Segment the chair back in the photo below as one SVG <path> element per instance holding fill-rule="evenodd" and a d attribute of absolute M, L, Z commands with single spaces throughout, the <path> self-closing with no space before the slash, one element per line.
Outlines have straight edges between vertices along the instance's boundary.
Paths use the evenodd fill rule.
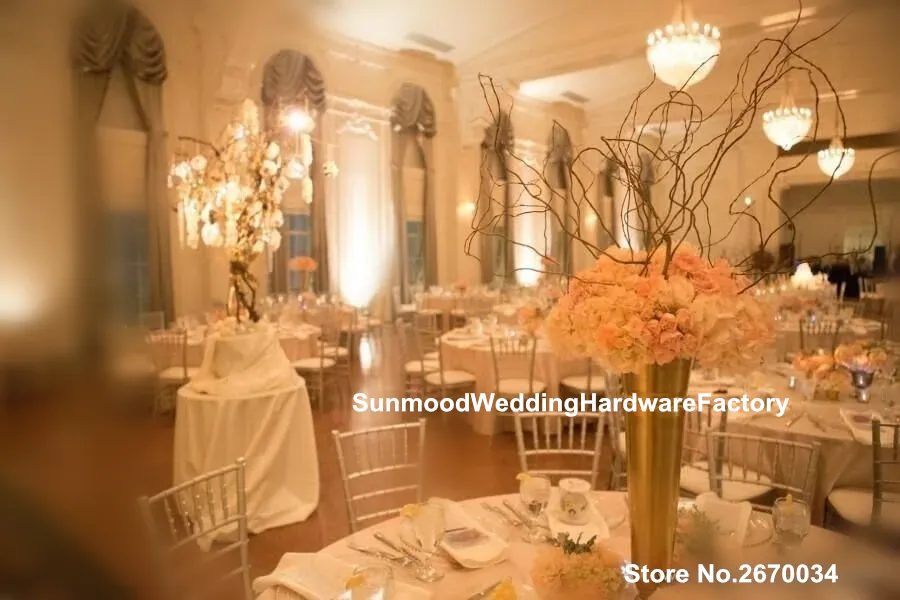
<path fill-rule="evenodd" d="M 598 413 L 571 417 L 562 412 L 515 413 L 515 428 L 519 461 L 522 472 L 547 476 L 553 479 L 565 477 L 577 477 L 589 480 L 592 488 L 596 488 L 603 437 L 603 415 Z"/>
<path fill-rule="evenodd" d="M 521 334 L 511 337 L 490 337 L 490 343 L 495 387 L 499 386 L 500 381 L 510 375 L 520 377 L 524 371 L 528 383 L 527 390 L 521 390 L 528 394 L 533 394 L 535 369 L 537 340 L 533 334 Z"/>
<path fill-rule="evenodd" d="M 766 486 L 784 495 L 788 494 L 811 503 L 814 495 L 820 449 L 818 443 L 811 444 L 759 436 L 717 431 L 708 434 L 708 452 L 711 463 L 716 463 L 716 468 L 709 468 L 710 489 L 722 498 L 724 482 L 738 482 Z M 768 511 L 771 507 L 753 505 L 759 509 Z"/>
<path fill-rule="evenodd" d="M 618 442 L 620 436 L 625 430 L 625 415 L 619 412 L 611 412 L 606 414 L 606 423 L 613 452 L 613 457 L 610 476 L 609 489 L 619 491 L 623 491 L 627 490 L 627 456 L 624 447 L 620 450 Z M 621 395 L 617 393 L 609 396 Z"/>
<path fill-rule="evenodd" d="M 812 321 L 808 319 L 800 319 L 799 324 L 800 350 L 804 352 L 810 352 L 822 349 L 833 353 L 838 344 L 842 323 L 840 319 L 824 319 Z"/>
<path fill-rule="evenodd" d="M 396 332 L 402 361 L 401 367 L 410 362 L 419 362 L 420 373 L 426 373 L 424 356 L 419 343 L 419 337 L 409 322 L 403 319 L 396 319 L 395 324 Z"/>
<path fill-rule="evenodd" d="M 174 329 L 172 330 L 162 330 L 153 332 L 148 335 L 148 342 L 150 346 L 152 359 L 158 372 L 173 367 L 179 367 L 183 369 L 184 379 L 188 377 L 187 332 L 183 329 Z"/>
<path fill-rule="evenodd" d="M 350 527 L 353 532 L 373 522 L 397 515 L 404 504 L 412 502 L 421 502 L 426 428 L 425 418 L 414 422 L 346 432 L 332 431 L 335 443 Z"/>
<path fill-rule="evenodd" d="M 248 541 L 247 510 L 245 486 L 245 460 L 240 458 L 236 463 L 208 473 L 149 497 L 143 497 L 138 500 L 140 511 L 160 567 L 160 573 L 172 599 L 187 596 L 182 592 L 189 588 L 195 597 L 220 597 L 214 593 L 235 578 L 239 578 L 244 600 L 252 599 Z M 197 549 L 198 544 L 215 536 L 224 536 L 228 541 L 213 551 L 202 561 L 190 560 L 190 552 Z M 199 568 L 216 564 L 215 570 Z"/>
<path fill-rule="evenodd" d="M 877 419 L 873 419 L 872 424 L 873 456 L 873 502 L 871 523 L 873 527 L 881 527 L 886 506 L 895 505 L 894 509 L 900 514 L 900 423 L 884 423 Z"/>
<path fill-rule="evenodd" d="M 709 433 L 726 431 L 728 412 L 718 413 L 711 410 L 701 411 L 693 411 L 685 413 L 684 432 L 682 451 L 682 465 L 695 464 L 700 461 L 707 460 L 708 466 L 712 462 L 708 453 L 708 445 L 707 441 Z"/>
<path fill-rule="evenodd" d="M 161 311 L 151 312 L 141 313 L 139 316 L 138 324 L 145 329 L 152 332 L 164 330 L 166 328 L 165 317 L 164 313 Z"/>
<path fill-rule="evenodd" d="M 429 352 L 437 349 L 437 338 L 439 338 L 442 332 L 440 322 L 441 314 L 433 311 L 416 312 L 413 320 L 418 340 L 419 348 L 424 352 Z"/>

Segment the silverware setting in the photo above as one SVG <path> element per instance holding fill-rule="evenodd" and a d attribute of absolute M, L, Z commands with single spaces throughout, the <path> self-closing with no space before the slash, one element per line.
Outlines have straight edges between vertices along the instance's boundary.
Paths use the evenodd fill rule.
<path fill-rule="evenodd" d="M 467 600 L 484 600 L 490 596 L 500 585 L 503 582 L 498 581 L 479 592 L 467 598 Z"/>
<path fill-rule="evenodd" d="M 482 508 L 497 515 L 508 525 L 512 527 L 519 527 L 524 524 L 520 521 L 515 519 L 499 508 L 486 502 L 481 503 Z"/>
<path fill-rule="evenodd" d="M 403 556 L 399 556 L 371 548 L 358 546 L 354 544 L 348 544 L 348 548 L 354 551 L 395 564 L 401 567 L 407 567 L 411 565 L 412 561 L 409 557 Z"/>
<path fill-rule="evenodd" d="M 420 557 L 400 544 L 395 543 L 384 535 L 383 533 L 378 532 L 374 534 L 375 539 L 381 542 L 396 552 L 407 557 L 417 564 L 421 565 L 425 562 Z"/>

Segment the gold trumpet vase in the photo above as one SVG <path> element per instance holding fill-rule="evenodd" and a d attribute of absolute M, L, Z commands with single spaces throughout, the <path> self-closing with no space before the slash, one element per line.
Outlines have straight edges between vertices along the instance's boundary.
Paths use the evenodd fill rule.
<path fill-rule="evenodd" d="M 672 561 L 677 517 L 684 418 L 684 412 L 637 411 L 626 414 L 626 440 L 628 491 L 631 531 L 631 562 L 641 567 L 645 566 L 649 569 L 668 569 Z M 650 364 L 644 366 L 637 372 L 624 375 L 623 382 L 626 394 L 636 394 L 638 398 L 669 398 L 686 397 L 692 364 L 692 360 L 680 359 L 662 365 Z M 658 588 L 657 584 L 641 582 L 637 586 L 641 598 L 647 598 Z"/>

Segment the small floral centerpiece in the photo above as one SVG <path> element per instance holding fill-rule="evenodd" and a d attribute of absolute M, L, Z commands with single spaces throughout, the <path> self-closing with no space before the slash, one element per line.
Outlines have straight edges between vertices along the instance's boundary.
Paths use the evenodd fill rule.
<path fill-rule="evenodd" d="M 774 341 L 774 317 L 767 305 L 751 295 L 739 293 L 749 284 L 723 258 L 709 263 L 692 246 L 680 245 L 667 260 L 662 251 L 649 257 L 646 253 L 615 247 L 608 248 L 591 269 L 583 271 L 570 281 L 568 293 L 559 300 L 545 323 L 545 328 L 555 349 L 566 355 L 591 357 L 609 371 L 620 373 L 636 372 L 646 364 L 662 365 L 678 359 L 692 359 L 701 367 L 741 371 L 758 366 L 765 348 Z"/>
<path fill-rule="evenodd" d="M 818 353 L 808 354 L 798 353 L 792 361 L 792 365 L 813 387 L 811 393 L 818 398 L 835 401 L 839 399 L 840 394 L 848 389 L 847 379 L 845 374 L 840 370 L 833 356 L 825 353 Z"/>
<path fill-rule="evenodd" d="M 679 508 L 676 529 L 674 561 L 683 564 L 689 559 L 702 562 L 713 560 L 716 550 L 716 541 L 719 531 L 718 522 L 711 519 L 695 505 L 691 508 Z"/>
<path fill-rule="evenodd" d="M 517 321 L 520 327 L 528 334 L 533 335 L 538 331 L 543 324 L 545 316 L 540 307 L 532 303 L 529 303 L 520 307 L 517 311 Z"/>
<path fill-rule="evenodd" d="M 534 561 L 531 573 L 533 584 L 542 600 L 616 600 L 621 598 L 627 587 L 622 572 L 623 559 L 615 552 L 598 544 L 593 537 L 583 544 L 580 539 L 573 540 L 564 534 L 560 538 L 560 546 L 542 549 Z"/>
<path fill-rule="evenodd" d="M 884 347 L 876 343 L 868 342 L 840 345 L 834 352 L 835 361 L 850 372 L 852 386 L 856 389 L 857 399 L 861 402 L 868 402 L 868 389 L 873 383 L 875 374 L 886 369 L 889 362 L 889 355 Z"/>

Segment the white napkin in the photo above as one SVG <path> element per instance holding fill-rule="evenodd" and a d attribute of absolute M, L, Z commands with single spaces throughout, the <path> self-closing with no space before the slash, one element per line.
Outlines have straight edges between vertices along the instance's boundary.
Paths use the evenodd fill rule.
<path fill-rule="evenodd" d="M 854 439 L 859 443 L 870 446 L 873 444 L 871 421 L 876 418 L 883 420 L 879 413 L 869 410 L 840 409 L 840 417 L 849 428 Z M 895 440 L 889 439 L 893 437 L 889 433 L 887 439 L 882 438 L 881 443 L 883 447 L 892 447 Z M 856 420 L 860 417 L 864 418 L 865 422 Z"/>
<path fill-rule="evenodd" d="M 577 540 L 580 534 L 582 543 L 596 536 L 597 541 L 610 538 L 610 533 L 606 520 L 597 508 L 594 502 L 589 500 L 588 504 L 589 520 L 585 525 L 576 525 L 565 522 L 562 518 L 560 507 L 560 494 L 558 488 L 553 488 L 546 513 L 551 534 L 555 539 L 562 533 L 568 534 L 570 539 Z"/>
<path fill-rule="evenodd" d="M 733 502 L 721 499 L 712 491 L 698 495 L 696 499 L 696 507 L 710 519 L 717 522 L 721 531 L 731 533 L 739 546 L 743 545 L 752 511 L 752 505 L 748 502 Z"/>
<path fill-rule="evenodd" d="M 353 573 L 353 566 L 330 556 L 322 554 L 312 554 L 286 553 L 282 558 L 275 570 L 268 575 L 257 578 L 252 585 L 254 593 L 258 596 L 270 588 L 283 587 L 297 594 L 305 600 L 336 600 L 345 590 L 346 581 Z M 391 597 L 397 600 L 426 600 L 432 597 L 432 592 L 395 580 L 394 584 L 395 594 Z"/>
<path fill-rule="evenodd" d="M 479 543 L 467 546 L 458 546 L 442 542 L 441 547 L 446 552 L 455 560 L 466 568 L 475 569 L 493 565 L 505 560 L 508 549 L 508 544 L 495 534 L 487 529 L 467 512 L 458 503 L 445 499 L 432 499 L 431 502 L 437 502 L 443 505 L 445 514 L 445 529 L 469 528 L 478 530 L 487 537 Z"/>

